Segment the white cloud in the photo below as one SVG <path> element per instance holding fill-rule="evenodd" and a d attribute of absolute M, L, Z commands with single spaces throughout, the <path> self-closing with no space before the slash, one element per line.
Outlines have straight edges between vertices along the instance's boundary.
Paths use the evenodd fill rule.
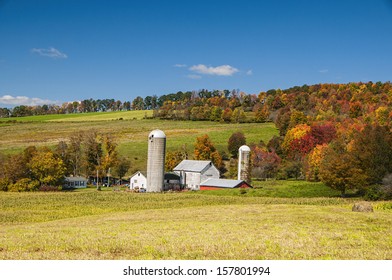
<path fill-rule="evenodd" d="M 15 106 L 24 105 L 28 106 L 32 106 L 48 104 L 58 104 L 61 102 L 57 101 L 54 101 L 46 99 L 37 98 L 35 97 L 31 98 L 26 96 L 20 96 L 2 95 L 4 96 L 0 96 L 0 104 Z"/>
<path fill-rule="evenodd" d="M 323 70 L 319 70 L 318 72 L 323 74 L 328 73 L 329 70 L 327 69 L 321 69 Z"/>
<path fill-rule="evenodd" d="M 253 71 L 252 70 L 248 70 L 246 73 L 246 75 L 247 75 L 250 76 L 248 75 L 253 75 Z"/>
<path fill-rule="evenodd" d="M 175 66 L 173 67 L 182 68 L 187 67 L 187 65 L 185 64 L 176 64 L 172 66 Z"/>
<path fill-rule="evenodd" d="M 192 74 L 186 76 L 189 78 L 192 79 L 201 79 L 202 77 L 203 76 Z"/>
<path fill-rule="evenodd" d="M 51 47 L 47 49 L 41 48 L 34 48 L 30 51 L 33 53 L 35 53 L 41 56 L 43 56 L 53 58 L 64 58 L 64 59 L 68 57 L 65 53 L 63 53 L 55 48 Z"/>
<path fill-rule="evenodd" d="M 229 65 L 223 65 L 215 67 L 209 67 L 205 65 L 201 64 L 197 65 L 195 65 L 189 68 L 189 70 L 200 74 L 214 75 L 223 76 L 231 76 L 240 70 L 238 70 L 238 69 Z"/>

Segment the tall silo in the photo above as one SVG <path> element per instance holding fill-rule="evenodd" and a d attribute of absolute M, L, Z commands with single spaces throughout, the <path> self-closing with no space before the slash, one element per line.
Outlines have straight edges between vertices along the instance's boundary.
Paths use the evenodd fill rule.
<path fill-rule="evenodd" d="M 239 154 L 238 161 L 238 180 L 241 180 L 248 181 L 250 177 L 250 149 L 248 146 L 244 145 L 239 148 L 238 156 Z"/>
<path fill-rule="evenodd" d="M 159 192 L 163 191 L 164 181 L 165 154 L 166 144 L 166 136 L 164 132 L 160 130 L 153 130 L 148 137 L 148 147 L 147 170 L 147 184 L 146 188 L 147 192 Z"/>

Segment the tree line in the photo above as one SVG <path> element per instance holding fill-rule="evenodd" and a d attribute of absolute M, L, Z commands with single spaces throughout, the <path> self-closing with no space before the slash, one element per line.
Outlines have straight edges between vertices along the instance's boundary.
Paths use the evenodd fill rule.
<path fill-rule="evenodd" d="M 159 105 L 157 105 L 157 96 L 149 96 L 145 98 L 138 96 L 132 101 L 123 101 L 112 99 L 87 99 L 80 101 L 66 102 L 61 105 L 54 105 L 54 104 L 30 106 L 22 105 L 11 108 L 0 108 L 0 118 L 17 117 L 32 116 L 39 115 L 62 114 L 88 113 L 93 112 L 123 111 L 152 109 Z"/>
<path fill-rule="evenodd" d="M 191 91 L 164 94 L 160 96 L 154 95 L 144 97 L 138 96 L 131 101 L 123 101 L 112 99 L 86 99 L 79 101 L 65 102 L 61 105 L 51 104 L 38 105 L 32 106 L 22 105 L 11 108 L 0 108 L 0 118 L 17 117 L 41 115 L 58 114 L 86 113 L 93 112 L 121 111 L 140 110 L 157 110 L 167 102 L 177 102 L 187 100 L 187 99 L 192 100 L 198 98 L 209 98 L 223 94 L 223 96 L 228 97 L 231 93 L 239 90 L 226 90 L 220 91 L 216 90 L 212 91 L 201 89 L 203 90 Z"/>

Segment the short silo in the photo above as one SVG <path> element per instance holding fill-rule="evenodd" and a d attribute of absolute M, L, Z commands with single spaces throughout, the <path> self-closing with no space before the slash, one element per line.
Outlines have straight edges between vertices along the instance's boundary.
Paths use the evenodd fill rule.
<path fill-rule="evenodd" d="M 244 145 L 239 148 L 238 156 L 239 154 L 238 161 L 238 180 L 241 180 L 248 181 L 250 177 L 250 149 L 248 146 Z"/>
<path fill-rule="evenodd" d="M 159 192 L 163 191 L 164 181 L 165 156 L 166 144 L 166 136 L 164 132 L 160 130 L 153 130 L 148 137 L 148 147 L 147 170 L 147 184 L 146 188 L 147 192 Z"/>

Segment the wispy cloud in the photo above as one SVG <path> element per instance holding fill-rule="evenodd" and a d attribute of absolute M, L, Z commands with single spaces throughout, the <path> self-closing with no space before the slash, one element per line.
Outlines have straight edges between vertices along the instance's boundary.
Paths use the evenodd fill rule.
<path fill-rule="evenodd" d="M 329 72 L 329 70 L 327 69 L 321 69 L 323 70 L 319 70 L 318 72 L 324 74 Z"/>
<path fill-rule="evenodd" d="M 249 75 L 253 75 L 253 71 L 252 70 L 248 70 L 246 73 L 246 75 L 251 76 Z"/>
<path fill-rule="evenodd" d="M 51 47 L 47 49 L 41 48 L 35 48 L 31 49 L 31 52 L 37 54 L 41 56 L 53 58 L 55 59 L 60 58 L 64 59 L 68 57 L 66 54 L 53 47 Z"/>
<path fill-rule="evenodd" d="M 200 74 L 212 75 L 223 76 L 231 76 L 240 70 L 238 70 L 238 69 L 229 65 L 223 65 L 215 67 L 207 66 L 203 64 L 199 64 L 190 67 L 189 70 Z"/>
<path fill-rule="evenodd" d="M 184 68 L 188 66 L 185 64 L 176 64 L 172 66 L 179 68 Z"/>
<path fill-rule="evenodd" d="M 32 106 L 48 104 L 58 104 L 62 102 L 56 101 L 55 101 L 33 97 L 33 98 L 25 96 L 21 96 L 3 95 L 4 96 L 0 96 L 0 104 L 15 106 L 25 105 L 28 106 Z"/>
<path fill-rule="evenodd" d="M 187 75 L 188 78 L 193 79 L 201 79 L 202 77 L 203 76 L 192 74 Z"/>

